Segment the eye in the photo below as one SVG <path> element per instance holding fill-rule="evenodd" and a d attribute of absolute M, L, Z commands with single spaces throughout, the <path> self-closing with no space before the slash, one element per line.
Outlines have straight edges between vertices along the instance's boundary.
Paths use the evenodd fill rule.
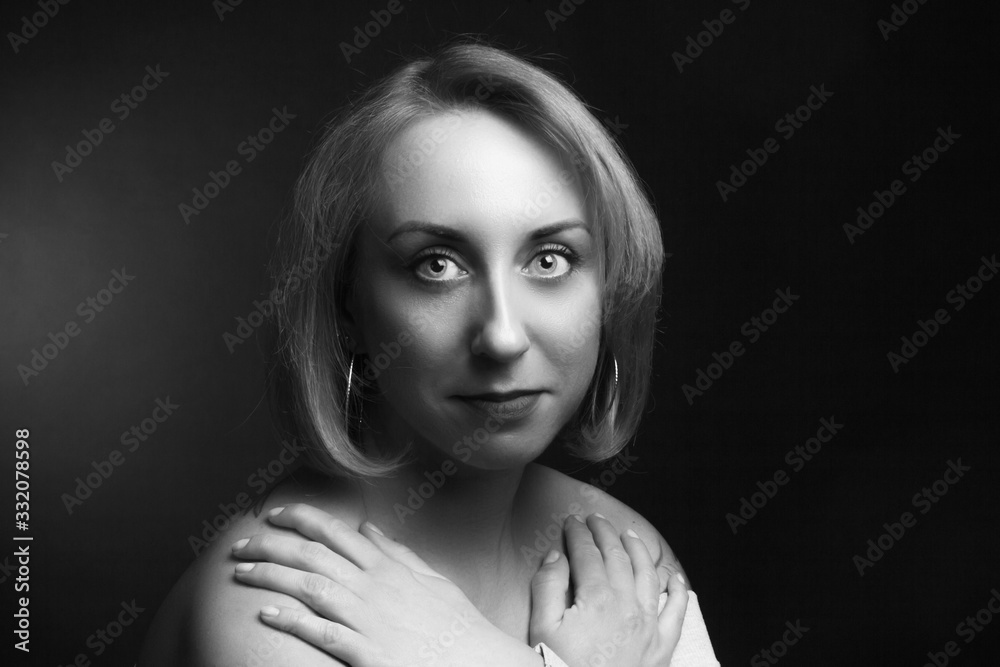
<path fill-rule="evenodd" d="M 418 259 L 414 267 L 414 271 L 418 278 L 426 281 L 441 282 L 453 280 L 467 273 L 457 265 L 454 259 L 438 250 L 431 254 L 426 255 Z"/>
<path fill-rule="evenodd" d="M 554 247 L 552 248 L 544 248 L 533 257 L 529 265 L 528 272 L 536 276 L 544 278 L 556 278 L 564 276 L 572 271 L 576 255 L 566 247 Z"/>

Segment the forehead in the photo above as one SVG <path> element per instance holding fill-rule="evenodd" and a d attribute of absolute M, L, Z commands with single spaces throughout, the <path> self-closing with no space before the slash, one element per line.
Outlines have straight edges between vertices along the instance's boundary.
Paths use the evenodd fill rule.
<path fill-rule="evenodd" d="M 488 223 L 535 222 L 541 224 L 552 219 L 573 217 L 586 220 L 582 191 L 573 169 L 555 150 L 510 120 L 489 112 L 464 111 L 445 113 L 422 119 L 406 129 L 388 146 L 383 161 L 383 197 L 381 204 L 385 224 L 416 219 L 455 224 L 479 221 Z"/>

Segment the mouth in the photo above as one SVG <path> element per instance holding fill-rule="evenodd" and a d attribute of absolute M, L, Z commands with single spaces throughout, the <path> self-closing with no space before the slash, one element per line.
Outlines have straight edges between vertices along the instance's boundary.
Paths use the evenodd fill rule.
<path fill-rule="evenodd" d="M 493 418 L 497 421 L 504 422 L 520 419 L 530 414 L 537 405 L 542 392 L 531 390 L 518 390 L 506 392 L 492 392 L 474 395 L 456 396 L 462 401 L 479 412 Z"/>

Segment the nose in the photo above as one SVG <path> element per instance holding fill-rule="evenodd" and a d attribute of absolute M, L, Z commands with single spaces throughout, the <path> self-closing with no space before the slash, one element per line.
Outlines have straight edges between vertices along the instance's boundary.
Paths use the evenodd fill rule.
<path fill-rule="evenodd" d="M 520 357 L 529 349 L 530 343 L 519 309 L 515 303 L 516 296 L 512 294 L 513 286 L 501 276 L 496 276 L 490 280 L 480 297 L 480 303 L 471 348 L 473 355 L 489 357 L 499 362 L 510 362 Z"/>

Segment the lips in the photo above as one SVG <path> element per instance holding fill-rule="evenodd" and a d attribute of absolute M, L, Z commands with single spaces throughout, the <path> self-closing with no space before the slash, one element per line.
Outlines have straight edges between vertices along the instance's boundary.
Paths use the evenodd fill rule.
<path fill-rule="evenodd" d="M 474 395 L 460 396 L 458 398 L 474 409 L 491 417 L 498 421 L 504 422 L 523 418 L 532 412 L 538 402 L 542 392 L 527 390 L 504 392 L 492 392 Z"/>

